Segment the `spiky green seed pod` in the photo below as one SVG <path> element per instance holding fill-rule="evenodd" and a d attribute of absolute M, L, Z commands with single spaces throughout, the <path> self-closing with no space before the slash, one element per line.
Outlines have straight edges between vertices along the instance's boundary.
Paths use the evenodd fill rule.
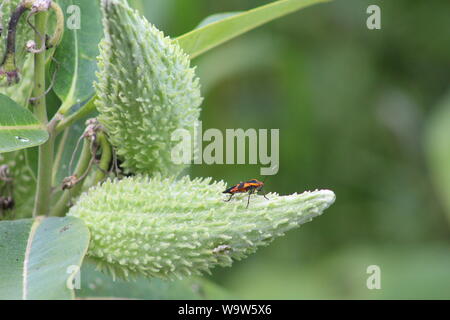
<path fill-rule="evenodd" d="M 97 261 L 99 268 L 121 277 L 140 274 L 150 277 L 170 278 L 188 276 L 207 272 L 215 266 L 230 266 L 233 259 L 241 259 L 254 252 L 260 246 L 266 245 L 279 236 L 319 215 L 335 201 L 335 194 L 327 190 L 282 196 L 275 194 L 266 195 L 269 199 L 256 195 L 252 196 L 249 208 L 247 208 L 247 194 L 237 195 L 229 202 L 223 202 L 228 197 L 222 194 L 226 187 L 223 182 L 211 182 L 211 179 L 197 179 L 191 180 L 187 177 L 177 180 L 170 178 L 163 179 L 159 177 L 150 178 L 137 176 L 119 181 L 109 181 L 82 195 L 69 214 L 83 219 L 91 231 L 91 242 L 88 255 Z"/>
<path fill-rule="evenodd" d="M 185 129 L 193 132 L 195 123 L 199 118 L 201 99 L 199 81 L 190 65 L 190 60 L 180 47 L 128 6 L 124 0 L 102 0 L 102 6 L 105 37 L 100 46 L 98 81 L 96 85 L 98 97 L 97 108 L 100 113 L 99 120 L 105 127 L 112 143 L 117 149 L 117 153 L 123 161 L 122 167 L 129 172 L 152 174 L 157 172 L 167 175 L 176 175 L 186 166 L 174 164 L 171 159 L 171 151 L 177 142 L 171 141 L 171 135 L 177 129 Z"/>

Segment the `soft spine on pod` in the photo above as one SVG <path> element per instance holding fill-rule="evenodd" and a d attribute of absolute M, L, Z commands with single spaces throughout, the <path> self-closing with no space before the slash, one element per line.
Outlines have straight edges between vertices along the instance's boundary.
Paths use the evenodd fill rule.
<path fill-rule="evenodd" d="M 82 195 L 75 206 L 70 210 L 69 215 L 78 217 L 84 220 L 91 232 L 91 241 L 88 255 L 97 262 L 99 269 L 111 272 L 114 276 L 125 277 L 142 274 L 149 277 L 172 278 L 187 276 L 208 272 L 215 266 L 230 266 L 233 259 L 241 259 L 254 252 L 260 246 L 266 245 L 279 236 L 319 215 L 334 202 L 335 196 L 333 192 L 326 190 L 283 196 L 268 194 L 269 200 L 261 196 L 253 195 L 248 210 L 246 194 L 238 195 L 229 202 L 224 202 L 225 197 L 220 193 L 226 188 L 224 182 L 213 182 L 209 179 L 198 179 L 190 180 L 188 176 L 178 180 L 170 178 L 136 176 L 118 181 L 108 181 Z"/>
<path fill-rule="evenodd" d="M 171 135 L 177 129 L 186 129 L 193 134 L 195 122 L 199 119 L 201 99 L 198 79 L 195 75 L 195 70 L 190 67 L 190 59 L 177 44 L 152 25 L 136 11 L 131 9 L 124 0 L 102 0 L 103 21 L 105 37 L 100 46 L 98 81 L 95 85 L 98 97 L 97 108 L 100 114 L 99 119 L 106 129 L 111 142 L 116 148 L 119 156 L 123 162 L 122 166 L 128 173 L 144 173 L 148 174 L 161 173 L 165 175 L 177 175 L 186 166 L 174 164 L 171 158 L 171 151 L 177 142 L 171 141 Z"/>

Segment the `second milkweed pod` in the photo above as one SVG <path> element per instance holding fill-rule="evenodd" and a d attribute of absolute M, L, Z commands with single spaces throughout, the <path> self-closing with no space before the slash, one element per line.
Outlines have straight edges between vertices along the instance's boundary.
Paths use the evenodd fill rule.
<path fill-rule="evenodd" d="M 122 163 L 122 167 L 129 173 L 141 173 L 152 174 L 157 172 L 167 175 L 176 175 L 186 166 L 173 163 L 171 157 L 171 151 L 175 145 L 171 138 L 174 131 L 182 128 L 193 133 L 195 124 L 199 117 L 201 100 L 199 81 L 190 65 L 190 59 L 177 44 L 152 25 L 136 11 L 130 8 L 125 0 L 102 0 L 103 21 L 105 37 L 100 46 L 98 81 L 96 87 L 98 97 L 97 108 L 100 114 L 99 121 L 104 125 Z"/>
<path fill-rule="evenodd" d="M 318 216 L 334 202 L 335 196 L 332 191 L 325 190 L 282 196 L 271 192 L 269 200 L 258 198 L 252 202 L 252 207 L 247 210 L 245 198 L 240 201 L 223 202 L 224 197 L 221 193 L 225 186 L 224 182 L 214 182 L 209 179 L 191 179 L 187 177 L 177 180 L 170 178 L 136 176 L 120 180 L 108 181 L 82 195 L 69 214 L 83 219 L 91 232 L 91 241 L 88 256 L 97 262 L 99 268 L 121 277 L 140 274 L 148 277 L 171 278 L 188 276 L 205 272 L 216 266 L 230 266 L 233 260 L 239 260 L 256 251 L 259 246 L 268 245 L 272 240 Z"/>

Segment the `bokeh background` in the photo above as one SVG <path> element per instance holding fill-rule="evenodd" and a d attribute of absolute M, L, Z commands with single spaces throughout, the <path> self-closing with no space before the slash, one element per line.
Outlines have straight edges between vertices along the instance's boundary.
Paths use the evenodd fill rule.
<path fill-rule="evenodd" d="M 197 65 L 205 99 L 201 116 L 204 128 L 253 128 L 280 128 L 280 172 L 266 181 L 267 190 L 286 194 L 321 188 L 334 189 L 338 200 L 324 215 L 290 233 L 230 268 L 216 268 L 210 278 L 238 298 L 256 299 L 369 299 L 450 298 L 450 34 L 450 2 L 446 0 L 399 0 L 393 1 L 339 0 L 308 8 L 261 27 L 194 60 L 192 64 Z M 175 37 L 192 29 L 205 17 L 215 13 L 250 9 L 271 1 L 243 0 L 212 1 L 208 0 L 136 0 L 131 2 L 168 35 Z M 245 179 L 260 178 L 258 165 L 202 165 L 192 167 L 192 176 L 210 176 L 233 184 Z M 367 30 L 367 8 L 371 3 L 381 6 L 382 30 Z M 366 268 L 377 264 L 381 269 L 381 290 L 368 290 Z"/>

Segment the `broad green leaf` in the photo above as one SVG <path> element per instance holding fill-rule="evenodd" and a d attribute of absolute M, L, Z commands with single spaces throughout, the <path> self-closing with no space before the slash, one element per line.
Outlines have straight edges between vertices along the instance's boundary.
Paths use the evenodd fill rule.
<path fill-rule="evenodd" d="M 232 299 L 231 295 L 218 286 L 206 280 L 196 278 L 187 280 L 167 281 L 156 279 L 151 279 L 140 277 L 134 281 L 128 281 L 117 279 L 114 282 L 111 277 L 96 270 L 93 264 L 86 261 L 81 270 L 81 289 L 75 293 L 78 298 L 128 298 L 135 299 L 156 300 L 187 299 L 191 300 L 208 299 Z"/>
<path fill-rule="evenodd" d="M 311 5 L 327 1 L 329 0 L 280 0 L 254 9 L 237 14 L 217 16 L 212 18 L 203 26 L 177 38 L 178 42 L 183 49 L 193 58 L 229 40 L 253 29 L 261 25 L 288 14 Z M 210 23 L 214 18 L 215 22 Z M 223 18 L 220 20 L 216 19 Z"/>
<path fill-rule="evenodd" d="M 49 136 L 47 131 L 43 125 L 36 119 L 32 113 L 18 104 L 8 97 L 0 94 L 0 153 L 8 152 L 36 146 L 45 143 Z"/>
<path fill-rule="evenodd" d="M 57 80 L 54 87 L 54 91 L 64 103 L 63 108 L 67 109 L 76 104 L 86 100 L 94 94 L 93 82 L 96 78 L 97 64 L 96 58 L 99 54 L 98 45 L 103 35 L 103 31 L 101 21 L 101 14 L 99 1 L 73 0 L 59 0 L 58 2 L 64 11 L 67 24 L 61 44 L 56 48 L 55 57 L 59 64 L 59 70 L 57 76 Z M 55 67 L 53 65 L 52 73 Z"/>
<path fill-rule="evenodd" d="M 425 143 L 428 160 L 428 163 L 437 192 L 441 197 L 443 203 L 446 207 L 449 220 L 450 222 L 450 93 L 447 97 L 433 113 L 427 124 L 426 130 Z"/>
<path fill-rule="evenodd" d="M 82 220 L 71 217 L 59 218 L 51 218 L 40 217 L 33 219 L 0 222 L 0 299 L 70 299 L 74 297 L 73 289 L 68 288 L 72 285 L 72 280 L 76 277 L 89 243 L 89 233 Z"/>

